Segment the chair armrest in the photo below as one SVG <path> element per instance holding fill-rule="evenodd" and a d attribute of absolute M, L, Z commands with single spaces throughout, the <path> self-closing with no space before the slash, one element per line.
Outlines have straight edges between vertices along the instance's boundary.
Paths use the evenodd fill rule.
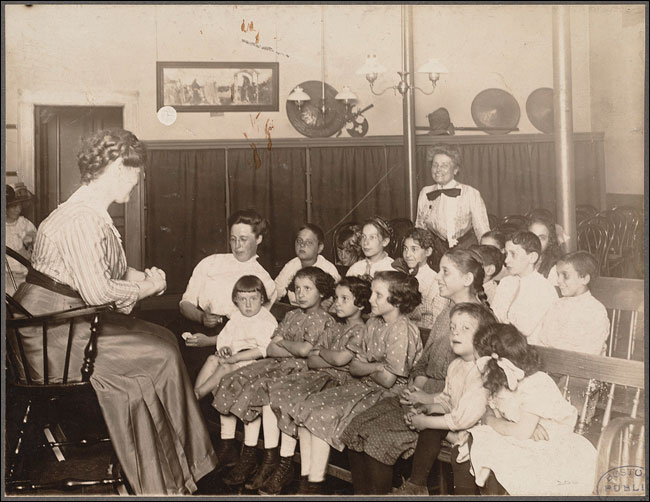
<path fill-rule="evenodd" d="M 31 317 L 7 319 L 7 325 L 13 327 L 18 328 L 33 325 L 42 324 L 44 321 L 48 323 L 61 321 L 76 317 L 80 317 L 92 315 L 104 312 L 114 308 L 114 302 L 104 304 L 95 306 L 84 306 L 66 310 L 49 313 Z"/>
<path fill-rule="evenodd" d="M 13 249 L 7 246 L 5 248 L 6 252 L 7 253 L 5 254 L 14 259 L 20 263 L 28 269 L 28 270 L 32 268 L 32 265 L 29 259 L 28 259 Z"/>

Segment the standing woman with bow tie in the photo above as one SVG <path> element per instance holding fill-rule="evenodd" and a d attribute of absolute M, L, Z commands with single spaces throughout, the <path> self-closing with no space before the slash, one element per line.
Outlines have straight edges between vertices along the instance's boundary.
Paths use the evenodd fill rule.
<path fill-rule="evenodd" d="M 429 229 L 434 235 L 434 248 L 430 263 L 437 272 L 440 259 L 445 252 L 453 247 L 468 248 L 473 244 L 477 244 L 484 233 L 490 230 L 486 207 L 479 191 L 470 186 L 457 182 L 455 178 L 461 166 L 461 154 L 457 147 L 443 144 L 434 146 L 431 153 L 432 162 L 431 173 L 435 184 L 423 187 L 419 195 L 415 227 Z"/>

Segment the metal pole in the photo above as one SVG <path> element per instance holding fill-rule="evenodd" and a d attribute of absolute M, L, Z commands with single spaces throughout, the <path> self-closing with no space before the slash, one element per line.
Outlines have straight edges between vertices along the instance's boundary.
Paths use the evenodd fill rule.
<path fill-rule="evenodd" d="M 573 140 L 572 98 L 571 57 L 570 20 L 569 5 L 554 5 L 553 10 L 553 71 L 554 93 L 554 130 L 556 174 L 556 198 L 557 218 L 569 238 L 567 245 L 568 251 L 575 251 L 577 247 L 577 241 L 575 207 L 575 178 Z"/>
<path fill-rule="evenodd" d="M 413 44 L 412 22 L 413 16 L 413 9 L 412 5 L 402 5 L 402 38 L 403 54 L 402 69 L 407 84 L 407 89 L 403 96 L 403 132 L 404 144 L 405 164 L 407 168 L 408 180 L 408 200 L 409 216 L 412 221 L 415 221 L 416 215 L 416 202 L 417 192 L 415 170 L 415 112 L 413 67 L 414 67 Z"/>

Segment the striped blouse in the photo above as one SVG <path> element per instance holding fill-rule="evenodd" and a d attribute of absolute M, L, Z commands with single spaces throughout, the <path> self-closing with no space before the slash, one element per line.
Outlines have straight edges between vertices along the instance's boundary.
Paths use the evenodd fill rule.
<path fill-rule="evenodd" d="M 128 269 L 120 236 L 105 208 L 100 207 L 93 199 L 92 191 L 84 184 L 69 199 L 55 210 L 41 223 L 36 237 L 32 259 L 32 266 L 37 270 L 77 291 L 88 305 L 97 305 L 115 301 L 118 310 L 127 314 L 131 311 L 139 296 L 139 287 L 136 282 L 123 279 Z"/>

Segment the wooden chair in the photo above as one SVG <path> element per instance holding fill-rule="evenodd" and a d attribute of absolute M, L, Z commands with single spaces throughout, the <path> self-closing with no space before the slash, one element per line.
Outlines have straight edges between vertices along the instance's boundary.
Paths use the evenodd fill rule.
<path fill-rule="evenodd" d="M 393 232 L 393 237 L 387 249 L 388 254 L 394 259 L 401 258 L 402 256 L 402 250 L 403 242 L 406 237 L 415 227 L 413 222 L 407 218 L 395 218 L 388 222 Z"/>
<path fill-rule="evenodd" d="M 7 342 L 6 361 L 7 390 L 12 396 L 12 403 L 25 402 L 24 412 L 17 428 L 15 444 L 10 453 L 5 475 L 7 493 L 23 493 L 35 490 L 67 490 L 99 485 L 112 485 L 122 494 L 126 494 L 125 480 L 114 454 L 110 467 L 111 476 L 104 475 L 97 479 L 80 479 L 68 478 L 44 482 L 40 480 L 19 477 L 26 457 L 43 448 L 48 448 L 60 462 L 66 460 L 62 452 L 65 447 L 84 446 L 111 441 L 106 438 L 81 439 L 76 441 L 69 441 L 64 437 L 55 439 L 54 434 L 58 432 L 65 434 L 65 426 L 57 405 L 61 399 L 96 399 L 90 381 L 97 352 L 97 339 L 101 331 L 101 315 L 112 307 L 112 303 L 99 306 L 73 308 L 69 310 L 34 316 L 10 295 L 6 295 L 6 332 Z M 54 375 L 50 372 L 47 347 L 48 327 L 68 324 L 68 330 L 65 359 L 61 375 Z M 22 329 L 40 327 L 43 342 L 41 371 L 43 382 L 38 381 L 31 373 L 23 341 Z M 70 362 L 75 323 L 90 319 L 90 336 L 84 352 L 84 360 L 79 374 L 71 373 Z M 25 266 L 31 267 L 29 261 L 23 258 Z"/>
<path fill-rule="evenodd" d="M 599 264 L 599 270 L 601 275 L 609 275 L 609 270 L 608 261 L 611 238 L 611 234 L 600 218 L 594 217 L 582 222 L 578 228 L 578 249 L 587 251 L 593 255 L 597 260 Z"/>
<path fill-rule="evenodd" d="M 518 228 L 518 230 L 526 230 L 528 223 L 528 218 L 523 215 L 507 215 L 502 218 L 501 223 L 503 225 L 512 225 Z"/>
<path fill-rule="evenodd" d="M 590 284 L 591 294 L 606 307 L 610 320 L 610 331 L 607 343 L 607 356 L 616 357 L 628 359 L 643 360 L 644 348 L 644 281 L 635 279 L 627 279 L 604 277 L 599 277 Z"/>

